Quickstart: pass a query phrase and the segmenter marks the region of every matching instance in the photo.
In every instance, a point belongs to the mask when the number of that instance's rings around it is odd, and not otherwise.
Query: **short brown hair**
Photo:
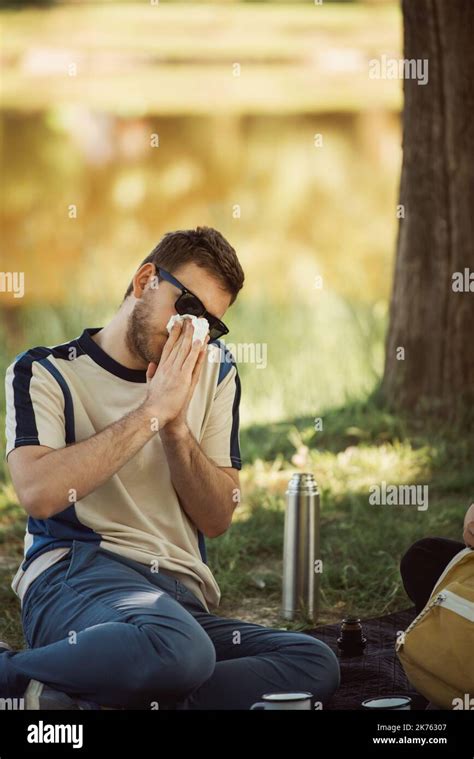
[[[184,264],[193,262],[215,275],[232,297],[229,305],[233,304],[244,283],[244,274],[234,249],[224,237],[216,230],[210,227],[199,227],[195,229],[174,231],[166,233],[152,251],[142,262],[139,268],[145,264],[150,262],[165,269],[172,274]],[[132,281],[124,294],[124,301],[134,290]]]

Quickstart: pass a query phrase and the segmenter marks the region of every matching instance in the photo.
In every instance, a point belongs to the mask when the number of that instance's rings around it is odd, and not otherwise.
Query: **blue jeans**
[[[193,593],[168,573],[151,571],[151,567],[119,556],[90,543],[74,541],[72,551],[40,575],[27,589],[22,610],[22,624],[29,649],[0,654],[0,696],[21,697],[30,679],[38,680],[70,695],[109,707],[137,709],[247,709],[266,692],[310,691],[316,700],[324,703],[340,685],[338,659],[327,645],[306,634],[280,630],[217,616],[208,612]]]

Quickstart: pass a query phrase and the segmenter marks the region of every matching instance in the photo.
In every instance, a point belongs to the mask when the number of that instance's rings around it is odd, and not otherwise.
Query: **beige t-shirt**
[[[24,558],[12,582],[12,588],[21,600],[33,579],[71,549],[73,540],[93,541],[106,550],[170,573],[188,587],[208,609],[219,605],[221,592],[207,563],[204,537],[181,507],[171,480],[170,469],[160,436],[158,432],[137,454],[104,484],[82,499],[66,504],[64,510],[45,520],[28,517],[24,545]],[[17,356],[6,371],[6,459],[13,448],[25,445],[41,445],[56,449],[88,439],[139,406],[147,394],[146,371],[130,369],[118,363],[100,348],[91,337],[102,328],[86,328],[80,337],[55,347],[35,347]],[[187,424],[206,456],[218,466],[241,469],[239,426],[240,381],[233,355],[220,340],[209,342],[199,379],[188,409]]]

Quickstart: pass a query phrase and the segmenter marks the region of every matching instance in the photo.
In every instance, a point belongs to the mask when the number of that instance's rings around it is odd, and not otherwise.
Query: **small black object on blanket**
[[[409,695],[412,699],[412,709],[426,709],[428,701],[414,690],[407,679],[395,651],[395,644],[398,632],[406,629],[415,617],[415,609],[411,608],[381,617],[361,620],[364,634],[367,638],[367,646],[364,655],[351,658],[339,658],[341,672],[341,686],[328,703],[324,705],[325,710],[359,710],[364,699],[395,695]],[[306,632],[324,642],[338,655],[337,639],[340,634],[340,624],[320,626]]]

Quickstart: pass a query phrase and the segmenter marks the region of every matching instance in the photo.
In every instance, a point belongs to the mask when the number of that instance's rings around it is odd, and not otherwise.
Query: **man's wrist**
[[[163,415],[162,411],[151,405],[145,401],[138,409],[146,423],[149,425],[151,431],[156,433],[160,431],[163,426],[167,422],[163,419]]]
[[[160,435],[163,440],[168,440],[177,442],[182,440],[186,438],[190,432],[188,427],[185,421],[181,422],[175,422],[172,420],[160,428]]]

